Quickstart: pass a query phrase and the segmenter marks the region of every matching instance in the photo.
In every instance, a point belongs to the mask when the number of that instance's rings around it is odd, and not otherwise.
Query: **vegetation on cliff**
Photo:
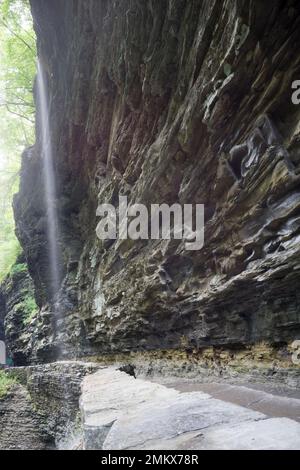
[[[16,381],[16,379],[9,376],[3,371],[0,371],[0,399],[4,398],[7,394],[13,385],[15,385]]]
[[[24,0],[3,0],[0,5],[0,99],[0,206],[1,210],[0,231],[0,282],[8,274],[20,252],[20,247],[14,233],[14,223],[12,207],[13,194],[17,192],[19,181],[20,157],[24,148],[32,144],[34,140],[34,116],[35,110],[32,91],[35,72],[35,62],[36,54],[35,37],[32,26],[32,20],[28,2]]]

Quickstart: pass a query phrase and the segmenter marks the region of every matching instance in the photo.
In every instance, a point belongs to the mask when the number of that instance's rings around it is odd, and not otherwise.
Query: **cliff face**
[[[59,346],[61,353],[69,355],[152,349],[184,348],[191,350],[208,346],[242,347],[263,341],[282,346],[300,336],[299,286],[300,276],[300,188],[300,108],[291,103],[292,81],[300,78],[300,14],[298,1],[184,0],[124,0],[31,1],[40,58],[47,76],[50,101],[50,118],[58,192],[57,205],[60,224],[64,279],[59,300],[61,319],[43,328],[52,311],[49,305],[49,276],[41,168],[40,128],[37,123],[37,145],[24,153],[20,191],[14,202],[18,236],[24,249],[35,286],[37,301],[43,312],[31,349],[33,359],[48,359]],[[205,246],[198,252],[187,251],[181,241],[116,241],[109,245],[96,238],[96,207],[103,202],[118,204],[119,195],[127,195],[130,203],[205,203]]]
[[[79,402],[81,382],[86,375],[95,372],[100,368],[96,365],[81,363],[67,363],[61,362],[56,364],[49,364],[37,366],[16,368],[6,372],[15,382],[5,396],[0,398],[0,416],[1,420],[0,435],[0,450],[53,450],[56,446],[63,447],[66,441],[71,442],[75,436],[71,433],[77,433],[80,427]]]
[[[25,256],[21,254],[12,268],[10,273],[1,285],[0,296],[0,339],[4,339],[8,347],[7,353],[7,357],[12,358],[14,363],[21,365],[27,364],[30,360],[33,347],[37,340],[45,337],[45,321],[42,329],[38,319],[38,307],[35,301],[34,285],[28,271]],[[52,332],[48,328],[47,333]],[[1,329],[4,333],[1,337]],[[51,323],[50,318],[48,323]]]

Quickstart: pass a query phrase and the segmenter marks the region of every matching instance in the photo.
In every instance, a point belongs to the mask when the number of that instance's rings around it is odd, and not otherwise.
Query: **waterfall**
[[[56,208],[56,186],[53,157],[53,150],[51,140],[51,135],[49,119],[49,106],[46,88],[46,82],[45,77],[41,63],[38,60],[38,66],[37,83],[40,112],[40,122],[42,134],[43,175],[44,179],[45,199],[47,211],[47,236],[49,247],[49,263],[51,282],[51,295],[53,301],[60,288],[61,277],[60,272],[60,259],[58,239],[59,239],[58,224],[58,220]]]

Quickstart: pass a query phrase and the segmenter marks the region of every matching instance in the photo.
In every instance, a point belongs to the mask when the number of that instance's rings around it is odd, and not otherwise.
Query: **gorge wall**
[[[81,392],[81,382],[85,376],[95,372],[99,369],[97,365],[73,361],[10,369],[5,373],[15,381],[4,396],[0,396],[0,450],[53,450],[57,448],[64,448],[67,441],[70,445],[80,431],[81,423],[79,408],[79,399]]]
[[[37,102],[37,144],[23,154],[20,191],[14,202],[17,234],[24,250],[40,311],[28,326],[31,332],[17,346],[10,344],[16,358],[21,352],[25,362],[44,361],[60,356],[98,355],[134,351],[181,349],[189,353],[210,347],[238,350],[264,343],[285,354],[289,344],[300,335],[299,283],[300,279],[300,108],[291,102],[292,82],[300,78],[300,9],[297,0],[268,2],[236,0],[67,0],[31,0],[39,57],[46,75],[50,104],[50,119],[58,191],[57,204],[62,254],[62,287],[58,300],[60,315],[56,320],[52,313],[46,231],[46,215],[41,164],[41,135]],[[179,240],[101,242],[96,236],[96,210],[99,203],[118,204],[119,195],[127,195],[130,203],[205,204],[205,245],[201,251],[187,251]]]

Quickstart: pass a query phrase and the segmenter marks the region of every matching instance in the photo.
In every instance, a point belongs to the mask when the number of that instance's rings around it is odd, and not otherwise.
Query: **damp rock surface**
[[[47,364],[38,366],[14,368],[5,372],[16,382],[6,396],[0,399],[0,449],[7,450],[28,450],[53,449],[62,447],[65,442],[73,442],[76,435],[80,433],[81,425],[81,420],[79,412],[79,399],[81,391],[80,387],[84,376],[98,370],[100,366],[90,363],[60,362],[62,363]]]
[[[25,366],[30,362],[32,354],[32,348],[36,338],[34,334],[37,330],[39,323],[40,312],[35,300],[35,291],[34,284],[28,270],[24,253],[22,253],[12,268],[10,273],[0,286],[0,338],[6,341],[7,349],[7,356],[11,358],[14,364],[21,366]],[[46,324],[40,332],[41,335],[46,333]],[[1,336],[1,328],[4,332]],[[50,358],[48,353],[48,360]]]
[[[15,385],[5,397],[0,399],[0,450],[48,450],[54,448],[54,442],[43,426],[43,421],[36,411],[26,388],[20,385]]]
[[[288,345],[300,335],[299,299],[300,262],[299,225],[300,196],[299,191],[299,108],[292,103],[292,82],[299,78],[300,19],[298,2],[221,0],[163,0],[159,2],[79,0],[75,2],[31,0],[40,60],[45,73],[49,97],[50,121],[57,191],[57,203],[63,261],[63,289],[59,300],[60,318],[55,318],[48,304],[50,292],[49,269],[41,172],[41,128],[37,119],[37,144],[23,154],[20,190],[14,201],[17,234],[24,249],[41,313],[30,337],[23,336],[23,348],[29,350],[31,360],[48,361],[63,344],[65,356],[165,349],[183,349],[189,351],[210,346],[236,349],[266,342],[276,347]],[[103,202],[117,206],[120,195],[127,196],[130,203],[154,204],[197,203],[205,205],[205,242],[203,250],[192,252],[179,240],[119,240],[103,243],[96,237],[96,207]]]
[[[249,408],[215,398],[208,394],[200,391],[181,393],[174,388],[167,388],[159,384],[134,378],[111,368],[100,371],[84,379],[82,387],[81,408],[83,423],[84,449],[126,450],[131,449],[190,450],[221,449],[242,450],[249,449],[253,450],[300,449],[300,423],[286,417],[275,418]]]

